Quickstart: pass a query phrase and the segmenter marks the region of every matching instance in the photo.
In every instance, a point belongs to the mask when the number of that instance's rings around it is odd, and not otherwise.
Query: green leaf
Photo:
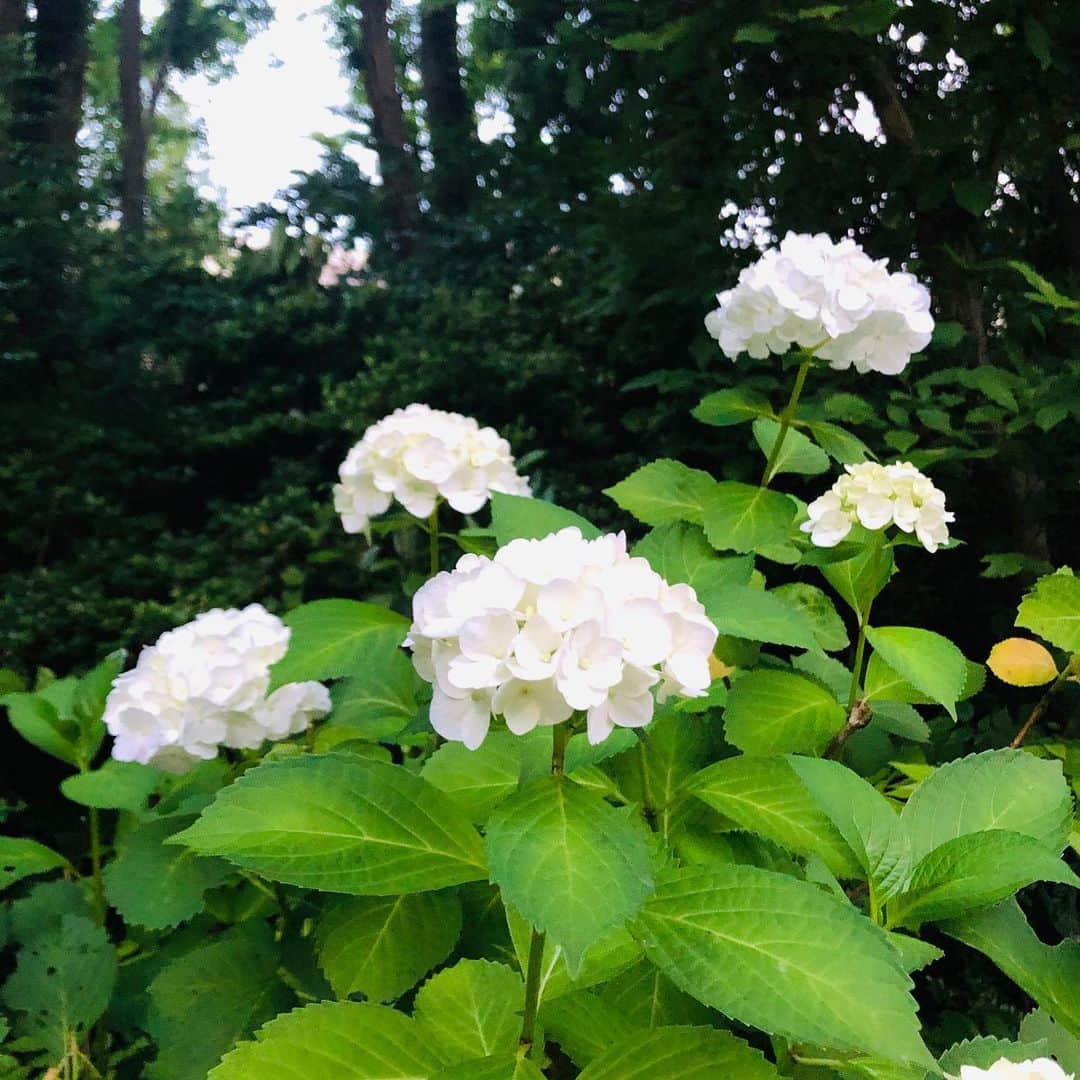
[[[1029,15],[1024,18],[1023,29],[1025,42],[1033,56],[1038,60],[1041,70],[1046,71],[1053,65],[1052,48],[1052,38],[1046,27],[1033,15]]]
[[[604,1000],[594,991],[585,990],[562,996],[543,1005],[540,1009],[538,1019],[547,1041],[557,1043],[561,1051],[580,1067],[585,1066],[611,1048],[635,1036],[639,1029],[615,1007]],[[642,960],[640,966],[656,971],[647,961]],[[703,1006],[695,1001],[695,1005],[707,1013]]]
[[[661,459],[641,467],[624,480],[610,488],[605,489],[604,493],[640,521],[656,526],[672,522],[683,521],[701,525],[707,508],[718,486],[714,478],[704,471],[690,468],[675,460]]]
[[[192,816],[166,818],[146,822],[125,835],[119,846],[116,859],[108,865],[104,875],[107,899],[127,921],[150,929],[162,929],[178,925],[202,910],[204,892],[224,882],[232,872],[231,866],[222,859],[201,857],[184,848],[169,845],[165,842],[192,822]]]
[[[737,44],[742,43],[769,44],[776,40],[778,34],[776,30],[762,24],[752,23],[739,27],[733,37],[733,42]]]
[[[495,1056],[449,1067],[431,1075],[431,1080],[545,1080],[544,1074],[529,1059],[519,1056],[515,1053]]]
[[[721,634],[766,643],[784,645],[815,651],[819,648],[813,621],[804,613],[766,590],[744,585],[729,585],[710,591],[707,595],[709,600],[708,615]]]
[[[789,1039],[842,1050],[865,1052],[900,1061],[929,1063],[929,1056],[920,1038],[910,980],[900,969],[894,952],[878,928],[849,905],[832,898],[815,885],[753,867],[728,866],[719,871],[684,869],[665,875],[634,925],[649,958],[682,988],[733,1019]]]
[[[113,683],[122,670],[126,657],[126,650],[120,649],[111,653],[100,663],[77,682],[72,702],[72,715],[79,729],[78,744],[81,760],[87,764],[95,756],[106,733],[102,718],[107,698]]]
[[[785,495],[768,489],[731,481],[718,483],[705,510],[703,523],[708,540],[716,549],[749,552],[785,542],[796,514],[796,504]]]
[[[841,464],[850,464],[862,462],[874,456],[864,442],[841,426],[827,421],[818,421],[807,424],[814,439],[827,455]]]
[[[254,1040],[240,1044],[208,1075],[207,1080],[253,1080],[257,1077],[287,1077],[292,1080],[423,1080],[437,1072],[443,1063],[426,1038],[422,1024],[384,1005],[344,1002],[311,1004],[276,1018],[257,1031]]]
[[[691,32],[697,20],[688,16],[666,23],[654,31],[634,32],[621,35],[610,40],[611,47],[620,51],[662,51]]]
[[[749,754],[766,755],[790,752],[819,754],[845,722],[845,713],[831,692],[816,682],[793,672],[777,669],[758,669],[738,677],[732,684],[724,714],[725,733],[728,742]]]
[[[424,1041],[433,1041],[443,1059],[452,1064],[516,1051],[521,1030],[521,1015],[524,1005],[524,986],[520,975],[505,965],[484,960],[466,959],[432,977],[417,993],[413,1015],[425,1030]]]
[[[642,959],[598,989],[597,993],[627,1024],[639,1030],[667,1026],[709,1024],[712,1019],[710,1011],[693,997],[681,990],[665,975],[647,960]]]
[[[974,217],[981,218],[989,208],[993,200],[995,189],[995,182],[963,177],[953,181],[952,185],[953,191],[957,204]]]
[[[1019,607],[1015,625],[1032,631],[1068,653],[1080,652],[1080,579],[1065,571],[1058,571],[1039,580],[1033,590],[1024,598]]]
[[[757,833],[804,857],[818,856],[837,877],[858,878],[861,867],[839,830],[817,805],[789,762],[782,758],[758,758],[743,756],[723,760],[700,772],[690,788],[697,797],[745,830]]]
[[[294,609],[283,618],[291,633],[288,650],[284,658],[271,668],[270,691],[292,682],[313,680],[318,681],[363,672],[374,650],[400,645],[407,631],[408,621],[404,616],[378,605],[349,600],[330,599],[314,601]]]
[[[982,1036],[957,1043],[944,1053],[939,1060],[940,1068],[958,1076],[963,1067],[987,1070],[1002,1059],[1012,1062],[1029,1061],[1045,1056],[1047,1047],[1036,1042],[1024,1043],[987,1036]]]
[[[897,702],[907,704],[930,704],[932,699],[927,695],[918,691],[883,660],[878,653],[872,653],[866,667],[863,686],[863,695],[866,700],[872,702]]]
[[[501,888],[504,902],[512,905],[536,928],[548,934],[555,943],[563,947],[571,977],[579,971],[584,952],[607,931],[620,926],[637,911],[653,887],[646,832],[638,822],[563,777],[549,777],[529,783],[497,809],[488,823],[486,841],[491,880]]]
[[[580,1080],[678,1080],[729,1080],[734,1077],[744,1080],[769,1080],[779,1076],[775,1068],[763,1055],[729,1032],[706,1027],[661,1027],[624,1040],[588,1065],[580,1075]]]
[[[275,975],[281,958],[270,927],[260,922],[250,922],[228,930],[218,938],[170,961],[154,978],[148,989],[150,1004],[148,1027],[159,1047],[158,1059],[147,1069],[148,1080],[205,1080],[207,1073],[234,1044],[281,1011],[289,1008],[294,998]]]
[[[917,787],[900,815],[912,846],[912,856],[915,863],[939,846],[957,837],[992,829],[1007,830],[1035,838],[1056,855],[1064,848],[1071,825],[1071,796],[1059,761],[1039,759],[1020,750],[994,750],[972,755],[942,765]]]
[[[350,755],[309,755],[263,763],[220,792],[196,823],[173,839],[205,854],[221,855],[240,866],[289,884],[357,895],[386,895],[434,889],[483,878],[486,873],[480,841],[471,824],[446,795],[402,768]]]
[[[792,755],[786,759],[816,804],[836,828],[854,855],[868,880],[873,882],[881,899],[886,899],[904,883],[910,864],[909,846],[898,815],[886,798],[869,783],[841,763],[827,760],[814,760]]]
[[[120,762],[110,758],[97,770],[70,776],[61,782],[60,787],[65,797],[81,805],[101,809],[116,809],[136,812],[144,809],[150,796],[155,791],[162,775],[152,767],[132,762]]]
[[[669,584],[686,583],[694,588],[702,602],[708,606],[711,593],[728,585],[748,585],[753,571],[753,559],[749,556],[719,557],[708,542],[701,528],[685,522],[673,522],[653,529],[634,547],[633,554],[647,559],[654,570]]]
[[[50,872],[52,870],[68,866],[68,860],[44,845],[29,839],[16,837],[0,836],[0,892],[24,878]]]
[[[803,475],[818,475],[829,470],[829,458],[825,451],[811,442],[804,434],[794,429],[788,429],[778,457],[772,468],[770,479],[783,473]],[[780,431],[780,424],[775,420],[765,418],[754,421],[752,428],[754,438],[767,461]]]
[[[1067,1072],[1080,1074],[1080,1037],[1069,1032],[1061,1025],[1056,1022],[1042,1009],[1037,1009],[1026,1015],[1021,1021],[1019,1031],[1020,1039],[1028,1043],[1044,1042],[1047,1047],[1047,1053],[1052,1055]]]
[[[955,837],[931,851],[916,864],[904,891],[889,907],[889,924],[909,926],[917,929],[923,922],[954,918],[970,910],[995,904],[1035,881],[1052,881],[1080,887],[1080,880],[1057,855],[1029,836],[997,829]]]
[[[823,591],[811,585],[802,583],[792,583],[773,589],[771,594],[805,615],[812,623],[817,644],[821,650],[829,652],[839,651],[848,647],[849,638],[843,623],[833,603]]]
[[[691,415],[700,422],[714,426],[721,427],[742,423],[760,417],[772,417],[773,411],[767,399],[754,391],[745,389],[725,389],[710,394],[703,398],[693,410]]]
[[[424,764],[420,774],[428,783],[449,795],[464,814],[477,825],[485,822],[494,808],[517,789],[523,766],[523,744],[521,738],[505,731],[490,732],[478,750],[470,751],[461,743],[445,743]]]
[[[46,753],[70,765],[77,765],[79,760],[78,731],[72,722],[64,722],[55,706],[41,694],[17,692],[5,695],[0,701],[7,709],[10,723],[24,740]]]
[[[967,663],[959,649],[946,638],[930,631],[909,627],[867,628],[867,639],[873,648],[889,666],[916,689],[943,706],[956,721],[955,703],[962,697],[967,677]]]
[[[517,538],[539,539],[570,526],[577,527],[586,539],[593,539],[600,535],[600,531],[584,518],[574,512],[543,500],[499,493],[492,493],[491,500],[493,527],[498,544],[502,546]]]
[[[79,1042],[106,1009],[115,983],[117,968],[116,954],[104,930],[82,915],[63,915],[55,932],[33,938],[18,951],[16,969],[3,986],[1,997],[7,1008],[26,1015],[21,1024],[31,1045],[45,1049],[54,1061],[66,1053],[68,1036],[74,1036]]]
[[[374,1003],[396,1000],[450,954],[462,929],[461,903],[454,893],[438,892],[385,897],[341,897],[331,900],[317,923],[316,936],[319,963],[339,999],[359,992]]]
[[[873,601],[889,581],[894,567],[894,562],[891,550],[873,542],[855,557],[821,566],[821,572],[828,582],[855,613],[860,622],[865,621]]]
[[[1048,1015],[1073,1035],[1080,1037],[1080,996],[1075,992],[1080,983],[1080,942],[1068,939],[1055,946],[1045,945],[1030,926],[1015,900],[1007,900],[996,906],[941,924],[940,930],[984,954],[1007,976],[1036,1001]]]
[[[331,690],[333,709],[328,724],[337,727],[345,727],[355,732],[357,738],[377,741],[390,739],[399,734],[417,713],[416,693],[420,680],[407,656],[393,641],[374,642],[367,656],[367,664],[363,671],[338,681]]]

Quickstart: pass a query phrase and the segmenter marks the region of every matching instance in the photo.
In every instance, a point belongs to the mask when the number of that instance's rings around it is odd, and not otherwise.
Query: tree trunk
[[[83,94],[88,53],[87,34],[91,10],[90,0],[39,0],[34,21],[34,48],[36,72],[28,106],[29,115],[28,134],[32,141],[45,147],[54,159],[74,164],[78,159],[77,135],[82,123]]]
[[[141,236],[145,217],[146,191],[146,134],[144,123],[141,88],[142,33],[140,0],[122,0],[119,19],[119,38],[118,51],[122,130],[121,161],[121,196],[122,224],[125,231],[132,236]]]
[[[420,65],[428,125],[435,164],[433,179],[433,203],[439,211],[449,216],[459,214],[466,208],[475,189],[475,178],[473,166],[474,134],[470,106],[462,85],[457,44],[457,5],[455,0],[426,0],[421,9]]]
[[[380,158],[380,168],[390,215],[405,245],[418,220],[417,192],[414,176],[414,161],[409,151],[402,104],[397,86],[394,60],[390,42],[387,18],[388,0],[358,0],[362,18],[360,42],[360,58],[367,101],[372,111],[372,133]]]

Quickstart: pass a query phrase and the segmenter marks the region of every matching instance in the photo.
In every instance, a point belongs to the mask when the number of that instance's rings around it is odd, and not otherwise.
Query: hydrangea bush
[[[987,666],[1028,701],[1008,745],[933,766],[922,753],[929,726],[972,722],[987,670],[930,628],[886,623],[874,613],[882,592],[902,611],[904,591],[891,583],[909,561],[951,557],[949,496],[909,462],[884,463],[845,429],[799,412],[800,393],[819,365],[895,375],[930,338],[929,298],[919,282],[873,261],[853,242],[792,235],[747,271],[708,322],[727,355],[793,354],[793,392],[780,410],[750,392],[716,391],[693,411],[705,426],[749,424],[764,461],[759,485],[718,478],[668,458],[650,463],[605,492],[638,527],[605,535],[582,517],[529,495],[505,441],[472,420],[414,404],[373,426],[344,463],[334,501],[346,530],[363,531],[396,500],[430,538],[431,574],[409,599],[391,607],[350,597],[301,604],[280,620],[259,608],[208,612],[145,650],[129,673],[116,655],[88,674],[12,691],[3,700],[16,731],[72,770],[61,791],[85,811],[87,850],[55,850],[26,837],[0,837],[0,887],[11,889],[6,925],[16,961],[0,992],[9,1021],[0,1050],[11,1076],[146,1076],[152,1080],[351,1077],[360,1080],[665,1080],[676,1077],[823,1080],[1063,1080],[1080,1072],[1080,942],[1044,942],[1016,897],[1035,882],[1075,890],[1077,747],[1051,735],[1080,673],[1080,581],[1067,568],[1042,577],[1018,605],[1018,636],[993,645]],[[942,1046],[921,1023],[916,981],[946,954],[977,951],[1030,1000],[1013,1025]],[[776,482],[832,472],[840,479],[807,505]],[[443,504],[458,515],[491,514],[450,532],[437,518]]]

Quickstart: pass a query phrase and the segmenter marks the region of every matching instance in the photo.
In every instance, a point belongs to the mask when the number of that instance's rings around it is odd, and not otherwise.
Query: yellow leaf
[[[1059,675],[1053,657],[1045,647],[1034,641],[1018,638],[1008,638],[996,644],[991,651],[987,663],[992,672],[1002,681],[1015,686],[1038,686],[1051,682]]]
[[[711,677],[713,681],[729,677],[737,670],[736,667],[728,664],[714,655],[710,655],[709,660],[709,669]]]

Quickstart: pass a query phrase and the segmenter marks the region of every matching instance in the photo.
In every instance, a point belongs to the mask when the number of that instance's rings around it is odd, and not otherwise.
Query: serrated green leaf
[[[863,693],[865,700],[872,702],[897,702],[907,704],[929,704],[933,701],[928,695],[917,690],[884,661],[878,653],[871,653],[864,676]]]
[[[60,787],[65,797],[81,805],[101,809],[112,809],[134,811],[142,810],[161,779],[161,774],[153,768],[133,762],[122,762],[109,758],[99,769],[71,776],[62,781]]]
[[[750,552],[785,542],[796,514],[796,506],[789,498],[775,491],[732,481],[725,481],[717,485],[705,509],[703,522],[706,536],[715,549]]]
[[[771,594],[806,616],[812,624],[818,647],[827,652],[834,652],[847,648],[850,642],[846,629],[833,603],[822,589],[803,583],[791,583],[771,590]]]
[[[517,538],[539,539],[567,527],[577,527],[586,539],[592,539],[600,535],[599,530],[584,518],[574,512],[543,500],[495,492],[491,496],[492,524],[498,544],[502,546]]]
[[[368,1000],[381,1003],[396,1000],[450,954],[462,930],[461,903],[456,895],[445,891],[386,897],[339,897],[331,900],[317,922],[316,937],[319,963],[339,999],[361,992]]]
[[[384,641],[374,643],[368,653],[364,669],[336,683],[331,690],[332,710],[328,725],[347,728],[359,738],[378,741],[392,738],[400,733],[415,716],[417,709],[416,693],[420,680],[404,652],[394,643]]]
[[[726,740],[746,753],[764,756],[789,752],[819,754],[846,721],[845,713],[831,692],[817,683],[796,673],[779,669],[757,669],[735,679],[731,685],[724,714]]]
[[[529,1059],[519,1056],[515,1053],[494,1056],[449,1067],[432,1074],[431,1080],[545,1080],[544,1074]]]
[[[840,877],[859,877],[861,873],[859,862],[838,829],[816,803],[788,761],[783,758],[758,758],[743,756],[720,761],[699,773],[691,785],[692,793],[742,828],[760,834],[796,854],[820,857],[832,873]]]
[[[731,866],[719,871],[684,869],[665,875],[633,926],[645,947],[647,956],[682,988],[733,1019],[795,1041],[879,1055],[889,1059],[930,1064],[929,1056],[921,1040],[911,985],[879,929],[849,906],[823,893],[816,885],[751,867]]]
[[[783,645],[815,651],[819,648],[814,624],[806,614],[769,592],[746,585],[729,585],[710,591],[707,595],[709,600],[708,615],[721,634],[759,642]]]
[[[967,677],[967,662],[958,648],[946,638],[930,631],[911,627],[879,627],[867,629],[867,640],[884,661],[917,690],[943,706],[956,721],[956,702],[962,697]]]
[[[754,391],[741,388],[731,388],[714,392],[704,397],[692,411],[691,415],[701,422],[712,426],[723,427],[741,423],[760,417],[771,417],[773,411],[767,399]]]
[[[291,682],[321,680],[355,674],[366,669],[372,650],[400,645],[408,629],[408,620],[403,616],[379,605],[344,599],[316,600],[294,609],[283,618],[291,633],[287,654],[271,670],[271,691]]]
[[[168,845],[166,841],[192,823],[194,817],[171,817],[143,823],[125,835],[118,848],[117,857],[106,867],[104,878],[108,901],[128,922],[151,929],[162,929],[178,925],[202,910],[204,893],[226,880],[233,871],[229,863],[222,859],[202,857],[182,847]]]
[[[237,782],[222,790],[194,825],[172,839],[204,854],[219,855],[267,877],[303,887],[360,895],[385,895],[430,890],[483,878],[486,872],[480,840],[469,821],[446,795],[400,767],[346,755],[311,755],[268,762],[244,774]]]
[[[571,977],[578,972],[585,951],[607,931],[620,926],[639,909],[652,888],[652,873],[644,827],[564,777],[548,777],[530,783],[495,810],[487,826],[486,844],[491,880],[501,888],[503,900],[564,949]]]
[[[1080,1073],[1080,1036],[1072,1034],[1054,1020],[1042,1009],[1035,1009],[1021,1020],[1018,1037],[1025,1043],[1045,1043],[1047,1048],[1046,1053],[1051,1054],[1067,1072]]]
[[[700,600],[708,607],[712,593],[728,585],[748,585],[753,571],[753,559],[749,556],[720,557],[708,542],[701,528],[685,522],[673,522],[652,529],[633,549],[633,555],[646,558],[654,570],[670,584],[686,583],[694,588]]]
[[[584,990],[562,996],[541,1006],[538,1019],[547,1041],[557,1043],[561,1051],[579,1067],[584,1067],[609,1049],[636,1035],[639,1029],[615,1007],[604,1000],[594,991]],[[653,970],[652,966],[642,960],[643,965]]]
[[[147,1080],[203,1080],[222,1055],[258,1026],[292,1005],[293,996],[275,975],[280,959],[270,928],[261,922],[252,922],[226,931],[222,936],[170,961],[154,978],[149,987],[150,1009],[148,1027],[159,1048],[158,1058],[147,1069]]]
[[[763,24],[751,23],[738,28],[733,37],[733,42],[737,44],[741,43],[770,44],[777,38],[778,32]]]
[[[915,865],[903,893],[889,905],[889,920],[891,925],[905,925],[916,929],[924,922],[954,918],[968,911],[995,904],[1035,881],[1052,881],[1080,887],[1080,879],[1053,853],[1036,840],[1020,833],[994,829],[956,837],[933,849]]]
[[[829,456],[798,430],[788,429],[777,459],[773,464],[770,479],[785,473],[812,476],[826,472],[829,467]],[[752,428],[755,441],[761,450],[767,461],[780,432],[780,424],[773,419],[763,418],[754,421]]]
[[[900,815],[911,842],[913,862],[917,862],[934,849],[956,837],[993,829],[1012,831],[1037,839],[1057,856],[1065,846],[1071,823],[1071,796],[1059,761],[1038,759],[1019,750],[991,750],[943,764],[918,786]]]
[[[669,1026],[710,1024],[712,1018],[708,1008],[680,989],[654,965],[643,959],[600,987],[595,993],[620,1016],[626,1024],[638,1030]]]
[[[1032,591],[1024,598],[1019,607],[1015,625],[1032,631],[1046,640],[1069,653],[1080,652],[1080,579],[1063,570],[1039,579]]]
[[[868,460],[874,456],[866,445],[857,437],[839,425],[825,421],[814,421],[807,425],[814,439],[826,454],[841,464],[852,464]]]
[[[424,1030],[426,1039],[434,1043],[441,1057],[451,1064],[513,1052],[517,1048],[522,1022],[521,1015],[524,1005],[524,985],[519,974],[505,965],[484,960],[466,959],[440,972],[423,985],[417,994],[413,1014]]]
[[[674,1080],[730,1080],[733,1076],[743,1080],[771,1080],[779,1075],[774,1067],[763,1055],[729,1032],[706,1027],[661,1027],[625,1040],[593,1061],[580,1074],[581,1080]]]
[[[444,1063],[425,1038],[424,1028],[419,1022],[386,1006],[348,1002],[311,1004],[278,1017],[257,1031],[254,1040],[240,1044],[208,1075],[207,1080],[252,1080],[256,1077],[288,1076],[290,1080],[401,1080],[422,1080],[437,1072]]]
[[[1013,1062],[1028,1061],[1045,1056],[1047,1047],[1036,1042],[1024,1043],[987,1036],[983,1036],[959,1042],[948,1049],[939,1060],[940,1069],[958,1075],[964,1066],[974,1069],[988,1069],[1001,1060]]]
[[[41,694],[16,692],[5,695],[0,701],[7,709],[9,722],[22,738],[40,750],[70,765],[78,765],[79,753],[77,744],[78,730],[72,722],[64,722],[54,704]]]
[[[524,747],[521,738],[509,732],[490,732],[478,750],[470,751],[461,743],[445,743],[429,758],[421,770],[423,779],[449,796],[474,823],[481,824],[486,821],[493,809],[516,790],[521,777]]]
[[[877,544],[870,544],[859,554],[851,558],[821,566],[821,573],[856,615],[860,622],[866,619],[872,602],[889,581],[894,565],[892,551]]]
[[[126,657],[126,650],[120,649],[111,653],[88,673],[79,679],[72,698],[72,715],[79,729],[78,744],[81,760],[88,764],[98,751],[105,734],[105,729],[102,719],[106,701],[114,680],[121,673]]]
[[[44,845],[26,838],[0,836],[0,892],[24,878],[50,872],[52,870],[68,866],[68,860]]]
[[[6,982],[0,995],[7,1008],[23,1015],[20,1024],[30,1045],[47,1050],[54,1061],[67,1052],[67,1038],[73,1034],[79,1040],[105,1011],[115,983],[117,967],[116,954],[104,930],[82,915],[63,915],[55,932],[31,939],[18,951],[15,970]]]
[[[624,480],[604,491],[606,495],[639,520],[653,526],[682,521],[699,525],[703,523],[705,512],[718,486],[714,478],[704,471],[690,468],[672,459],[660,459],[641,467]]]

